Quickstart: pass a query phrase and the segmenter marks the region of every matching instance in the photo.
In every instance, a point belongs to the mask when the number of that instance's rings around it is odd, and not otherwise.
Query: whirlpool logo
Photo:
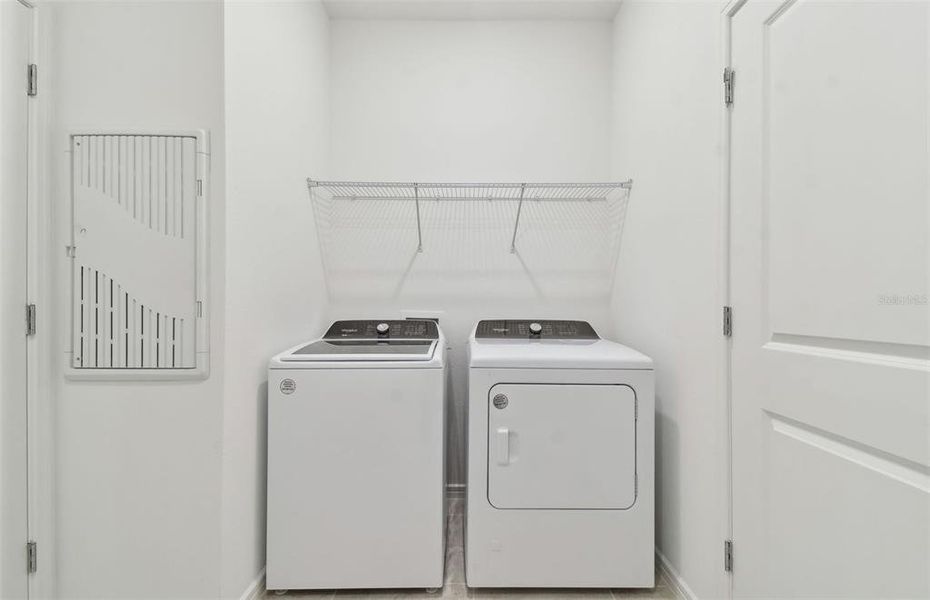
[[[296,382],[292,379],[288,378],[283,380],[282,380],[279,387],[281,392],[286,395],[292,394],[296,389]]]

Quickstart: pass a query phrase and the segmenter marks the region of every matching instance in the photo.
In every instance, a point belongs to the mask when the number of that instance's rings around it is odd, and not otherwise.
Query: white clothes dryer
[[[601,339],[587,321],[498,320],[479,322],[469,339],[468,414],[468,475],[466,517],[466,581],[472,587],[653,587],[654,581],[654,375],[652,359],[623,345]]]

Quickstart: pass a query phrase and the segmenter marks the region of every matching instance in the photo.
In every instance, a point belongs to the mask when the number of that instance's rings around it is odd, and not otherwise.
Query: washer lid
[[[285,362],[382,361],[428,361],[432,359],[438,342],[439,334],[436,323],[428,320],[353,320],[349,321],[337,321],[332,324],[322,339],[308,343],[280,356],[280,360]]]
[[[333,340],[321,339],[303,346],[280,358],[285,361],[375,361],[381,360],[404,361],[431,360],[436,344],[436,340]]]

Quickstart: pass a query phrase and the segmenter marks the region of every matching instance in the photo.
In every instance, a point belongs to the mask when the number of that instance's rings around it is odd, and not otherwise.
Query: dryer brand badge
[[[296,389],[296,382],[292,379],[288,378],[283,380],[280,385],[280,389],[283,394],[292,394]]]
[[[502,394],[496,394],[493,398],[493,405],[498,409],[502,409],[508,406],[509,401],[506,395]]]

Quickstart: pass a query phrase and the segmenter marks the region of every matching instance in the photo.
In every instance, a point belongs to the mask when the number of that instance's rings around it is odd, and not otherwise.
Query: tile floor
[[[465,584],[463,536],[464,503],[462,497],[451,497],[447,504],[447,540],[445,582],[443,589],[431,594],[422,589],[404,590],[375,590],[293,591],[279,595],[269,591],[266,595],[266,600],[312,599],[317,600],[329,599],[344,600],[356,599],[373,600],[402,600],[413,599],[428,600],[451,599],[508,600],[680,600],[661,574],[657,573],[656,587],[652,589],[594,589],[590,590],[568,589],[468,589]]]

